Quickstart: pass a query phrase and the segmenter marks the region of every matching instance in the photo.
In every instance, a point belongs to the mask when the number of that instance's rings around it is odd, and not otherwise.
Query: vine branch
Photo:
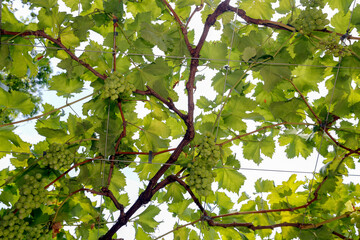
[[[108,77],[107,76],[101,74],[84,61],[80,59],[63,44],[60,37],[56,39],[52,37],[47,34],[42,30],[33,31],[17,32],[8,31],[1,29],[0,28],[1,35],[20,36],[22,37],[27,36],[32,36],[45,38],[52,42],[56,44],[63,50],[74,60],[82,65],[90,71],[96,76],[103,80],[104,80]]]
[[[178,109],[177,109],[173,102],[169,97],[167,101],[165,98],[158,94],[158,93],[148,86],[146,86],[148,90],[146,91],[136,90],[135,93],[143,95],[152,95],[162,102],[170,109],[174,111],[179,117],[185,121],[187,117],[188,116],[184,114]]]

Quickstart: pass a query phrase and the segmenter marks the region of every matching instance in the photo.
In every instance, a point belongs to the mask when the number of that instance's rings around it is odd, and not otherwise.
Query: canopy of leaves
[[[23,1],[23,6],[30,11],[27,17],[19,17],[19,10],[12,7],[20,1],[8,0],[1,5],[0,46],[0,158],[11,152],[11,166],[0,169],[0,222],[0,239],[5,239],[4,234],[15,237],[14,226],[29,225],[24,231],[16,232],[21,240],[38,230],[43,237],[52,235],[54,239],[110,239],[122,237],[122,229],[127,226],[134,228],[132,239],[280,239],[356,239],[360,225],[352,220],[360,202],[360,184],[348,175],[358,165],[360,150],[360,90],[359,86],[360,46],[356,32],[360,32],[360,5],[352,0],[303,0],[244,0],[240,1],[162,0],[79,0],[37,0]],[[273,179],[266,179],[260,174],[252,187],[241,166],[250,162],[259,167],[266,161],[272,165],[289,161],[310,159],[323,168],[304,179],[295,172],[279,183],[276,171]],[[66,100],[83,92],[85,84],[91,87],[91,94],[58,108],[51,102],[39,106],[38,97],[45,86]],[[35,120],[35,130],[46,140],[26,143],[16,131],[16,126]],[[130,197],[131,175],[135,173],[143,187],[135,200]],[[62,110],[82,100],[82,115],[63,114]],[[187,179],[198,169],[204,177],[192,183]],[[158,230],[163,222],[175,224],[169,229]],[[216,140],[214,145],[202,142],[209,136]],[[335,10],[336,14],[331,16],[321,13],[327,9]],[[305,21],[306,11],[319,13]],[[24,198],[38,203],[25,207]],[[210,184],[211,188],[201,192],[202,184]],[[162,218],[166,212],[173,216],[171,220]],[[206,166],[190,169],[201,161]],[[27,179],[38,179],[39,183],[30,184]],[[50,68],[49,63],[56,64],[56,71]],[[38,197],[45,191],[45,198]],[[217,34],[208,34],[215,29]]]

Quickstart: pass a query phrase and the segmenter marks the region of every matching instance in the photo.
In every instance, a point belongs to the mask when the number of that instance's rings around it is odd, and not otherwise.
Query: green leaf
[[[345,33],[348,27],[351,15],[351,12],[347,10],[347,14],[342,13],[344,12],[339,12],[334,15],[331,19],[331,25],[334,26],[336,32]]]
[[[353,15],[351,19],[351,23],[355,25],[360,25],[360,6],[356,6],[353,11]],[[357,26],[358,29],[360,26]]]
[[[80,41],[84,41],[86,40],[88,36],[88,32],[90,28],[94,26],[95,23],[93,21],[89,16],[78,16],[74,18],[72,25],[72,27],[76,36],[78,37]],[[117,6],[122,6],[117,0]]]
[[[49,89],[54,90],[56,90],[58,96],[62,96],[67,98],[72,97],[74,93],[80,93],[83,89],[83,81],[80,80],[80,78],[73,79],[69,79],[67,75],[63,72],[62,74],[54,76],[53,76],[51,82],[50,80],[50,85]]]
[[[110,13],[117,17],[117,19],[122,19],[123,11],[123,3],[118,1],[119,0],[104,0],[103,2],[104,10],[105,12]]]
[[[0,195],[0,202],[1,202],[7,206],[9,207],[13,206],[18,199],[17,194],[17,188],[13,186],[9,185],[7,185],[1,190],[3,190]]]
[[[247,62],[250,59],[255,56],[256,56],[256,49],[252,47],[246,47],[243,53],[242,59]]]
[[[309,91],[318,91],[318,85],[320,82],[324,73],[324,68],[311,68],[303,66],[297,66],[291,73],[297,76],[292,81],[295,86],[303,93],[305,93]],[[322,64],[309,60],[307,60],[303,63],[306,65],[320,65]]]
[[[287,156],[288,158],[292,158],[297,157],[301,155],[305,158],[306,158],[311,154],[313,150],[313,146],[312,143],[306,140],[306,135],[305,137],[300,135],[283,135],[279,138],[279,142],[280,146],[287,146],[286,149]]]
[[[217,175],[215,179],[215,180],[219,182],[219,187],[233,192],[237,193],[242,185],[243,185],[245,180],[245,176],[233,169],[221,168],[213,170]]]
[[[136,230],[136,234],[135,239],[138,240],[151,240],[151,238],[142,228],[138,227]]]
[[[155,216],[159,214],[160,210],[159,208],[153,205],[149,205],[139,216],[139,217],[135,222],[142,226],[145,232],[154,232],[156,227],[158,226],[159,222],[155,221],[154,218]]]
[[[326,1],[333,10],[336,9],[337,9],[344,14],[347,14],[350,9],[350,7],[353,2],[352,0],[326,0]]]
[[[280,0],[279,3],[279,7],[275,9],[278,13],[283,14],[285,14],[291,11],[295,6],[295,0]]]
[[[262,180],[261,178],[259,179],[255,182],[255,188],[256,192],[260,193],[263,192],[269,192],[273,190],[275,185],[273,181],[269,180]]]
[[[163,200],[166,201],[170,202],[172,200],[173,204],[174,203],[180,202],[184,200],[184,198],[183,194],[186,192],[184,188],[177,183],[171,183],[167,189],[166,193],[163,197]]]
[[[1,88],[0,91],[0,107],[17,110],[23,113],[24,114],[30,114],[30,112],[34,109],[35,105],[34,104],[29,97],[29,95],[25,93],[16,91],[12,91],[11,93],[7,92]]]
[[[273,14],[275,13],[275,12],[270,4],[276,2],[276,0],[264,0],[266,1],[260,0],[244,0],[239,4],[239,8],[244,10],[247,14],[247,15],[253,17],[251,18],[271,19]]]
[[[261,76],[263,77],[264,83],[264,90],[268,91],[269,92],[273,90],[278,84],[286,80],[283,79],[290,79],[291,72],[290,71],[288,67],[283,67],[279,66],[273,67],[275,66],[264,66],[260,71]]]
[[[297,98],[293,98],[293,99],[283,102],[275,102],[271,103],[269,108],[274,117],[275,118],[290,122],[301,122],[304,118],[304,111],[305,105],[303,101]]]
[[[213,42],[205,42],[203,47],[201,51],[201,57],[206,59],[210,59],[209,62],[208,66],[212,68],[219,67],[226,65],[227,53],[227,46],[225,43]]]

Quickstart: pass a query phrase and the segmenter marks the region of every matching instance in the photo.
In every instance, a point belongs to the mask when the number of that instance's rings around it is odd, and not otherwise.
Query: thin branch
[[[188,26],[188,25],[190,22],[192,18],[195,14],[197,12],[201,11],[204,5],[204,0],[202,0],[201,4],[198,6],[196,6],[194,10],[189,17],[186,23],[185,28],[186,30]]]
[[[301,92],[293,82],[291,79],[289,79],[283,78],[287,81],[292,85],[301,97],[306,105],[318,122],[319,125],[320,123],[321,125],[322,121],[316,114],[312,108],[309,104],[304,96]]]
[[[186,190],[190,195],[194,202],[198,207],[203,214],[204,216],[208,216],[207,212],[206,211],[201,204],[199,200],[195,195],[190,188],[184,181],[177,177],[176,176],[175,181],[176,181],[186,189]]]
[[[101,195],[109,197],[113,202],[116,207],[120,210],[121,214],[125,213],[124,212],[124,208],[123,205],[119,203],[111,191],[107,189],[101,190],[101,192],[96,191],[91,189],[83,188],[82,188],[70,193],[61,203],[57,209],[54,215],[52,222],[55,222],[56,219],[59,211],[61,208],[70,197],[79,192],[85,191],[90,192],[97,195]]]
[[[359,149],[354,150],[347,147],[340,143],[329,133],[329,129],[323,128],[325,133],[326,133],[333,142],[338,146],[348,151],[352,154],[353,153],[360,154]]]
[[[5,31],[7,30],[0,29],[0,31],[2,35],[21,36],[21,37],[26,36],[32,36],[45,38],[52,42],[56,44],[63,50],[74,60],[82,65],[90,71],[96,76],[104,80],[108,77],[107,76],[101,74],[84,61],[80,59],[72,52],[61,42],[61,38],[56,39],[52,37],[47,34],[42,30],[32,31],[27,31],[19,33],[20,32]]]
[[[332,234],[342,239],[351,240],[352,240],[352,239],[345,236],[341,234],[334,231],[333,230]]]
[[[146,86],[148,90],[146,91],[137,90],[134,92],[143,95],[152,95],[162,102],[170,109],[174,111],[179,117],[185,121],[187,117],[187,115],[183,114],[180,110],[176,108],[172,100],[169,97],[169,100],[167,100],[160,95],[158,93],[148,86]]]
[[[212,216],[212,219],[221,218],[231,216],[241,215],[254,214],[270,213],[275,212],[292,212],[303,208],[307,208],[307,207],[318,199],[318,193],[320,189],[328,178],[329,177],[325,177],[314,192],[314,198],[306,203],[300,206],[292,208],[280,209],[274,209],[262,210],[252,211],[238,212],[225,214],[214,216]]]
[[[108,175],[106,188],[104,186],[104,190],[105,189],[108,189],[109,185],[110,187],[112,175],[114,167],[114,163],[115,164],[113,160],[115,160],[115,156],[114,155],[110,157],[110,164],[109,173]]]
[[[169,234],[178,230],[187,226],[192,225],[200,221],[202,221],[201,217],[200,219],[194,221],[186,224],[184,225],[179,226],[172,230],[154,239],[155,240],[160,239]]]
[[[102,191],[101,195],[103,195],[109,197],[113,202],[115,206],[119,211],[120,209],[120,213],[122,217],[124,214],[124,206],[118,202],[118,201],[114,195],[113,195],[112,191],[107,188],[104,187],[100,190]]]
[[[73,169],[81,165],[83,165],[96,159],[100,159],[104,157],[101,156],[96,157],[91,159],[88,159],[82,162],[75,164],[66,171],[63,173],[58,177],[54,180],[44,187],[44,189],[46,189],[56,182],[57,181],[64,176]]]
[[[168,8],[172,15],[175,19],[181,29],[182,32],[184,37],[185,43],[187,47],[189,52],[192,53],[194,49],[192,47],[187,35],[187,30],[183,23],[180,19],[176,12],[174,10],[171,6],[166,0],[162,0],[163,4]]]
[[[306,123],[297,123],[287,122],[283,122],[281,123],[275,124],[262,127],[253,131],[240,135],[239,135],[235,137],[218,144],[216,144],[221,146],[240,138],[250,135],[254,133],[259,132],[265,129],[283,125],[304,125],[308,126],[311,125],[316,126],[316,124]]]
[[[124,154],[125,155],[148,155],[151,153],[147,152],[116,152],[116,155]],[[164,153],[169,152],[176,150],[176,148],[171,148],[173,149],[169,149],[157,152],[153,152],[152,154],[153,156]]]
[[[280,22],[270,21],[272,20],[256,19],[252,18],[246,15],[246,13],[244,10],[233,7],[228,5],[227,7],[227,11],[231,11],[237,14],[249,24],[261,25],[272,28],[285,30],[288,31],[293,32],[297,31],[294,27]],[[334,32],[326,29],[316,29],[315,31],[331,33],[333,33]],[[360,37],[350,36],[347,39],[360,40]],[[343,36],[345,34],[339,33],[335,33],[339,36]]]
[[[30,121],[36,119],[38,119],[42,117],[46,116],[71,105],[83,100],[94,95],[96,93],[93,93],[77,100],[60,107],[46,113],[33,117],[18,121],[5,124],[1,125],[0,126],[1,127],[12,125],[18,124],[24,122]]]
[[[118,148],[120,144],[122,137],[123,139],[126,135],[126,130],[127,122],[126,122],[122,108],[122,103],[120,100],[118,103],[118,107],[120,112],[122,121],[123,129],[116,143],[115,148],[115,152],[118,151]]]

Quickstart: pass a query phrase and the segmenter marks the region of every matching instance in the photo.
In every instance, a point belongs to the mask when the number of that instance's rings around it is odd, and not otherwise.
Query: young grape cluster
[[[1,219],[0,220],[1,224],[0,225],[0,239],[5,240],[5,239],[18,240],[23,240],[25,237],[25,231],[28,226],[28,222],[26,222],[13,213],[10,213],[6,215]]]
[[[48,229],[44,228],[44,226],[40,224],[38,224],[34,226],[28,226],[26,230],[28,234],[26,239],[46,240],[51,239],[52,239],[51,235],[49,234],[50,232]]]
[[[1,222],[0,227],[0,240],[25,240],[23,239],[30,240],[46,240],[51,238],[49,235],[49,230],[46,229],[41,225],[30,226],[28,222],[21,219],[15,213],[9,213],[3,217],[0,221]]]
[[[120,97],[126,97],[131,96],[132,92],[136,90],[135,86],[130,82],[123,76],[118,72],[113,72],[109,77],[105,79],[104,94],[105,98],[111,98],[111,100],[115,100],[119,98]]]
[[[33,209],[39,208],[41,205],[45,203],[47,195],[47,190],[44,188],[46,184],[46,179],[41,177],[43,176],[39,172],[34,176],[26,175],[24,176],[25,182],[20,188],[20,196],[19,200],[15,203],[15,207],[19,214],[19,219],[23,219],[31,213]]]
[[[336,33],[331,33],[333,34],[330,34],[325,38],[319,42],[320,46],[320,49],[324,51],[328,54],[331,54],[335,56],[336,57],[351,55],[351,53],[348,47],[346,46],[341,46],[343,45],[339,44],[340,40],[340,36],[337,36]]]
[[[310,7],[306,7],[305,10],[303,10],[295,21],[294,26],[297,30],[302,31],[303,34],[308,34],[312,32],[313,30],[318,29],[323,29],[327,25],[330,23],[328,19],[326,19],[327,15],[326,13],[323,13],[321,9],[314,8]]]
[[[351,219],[351,223],[354,224],[355,224],[355,225],[359,230],[360,228],[360,212],[356,211],[352,212],[350,215]]]
[[[68,169],[74,161],[74,157],[76,156],[76,152],[75,151],[73,152],[67,148],[66,149],[66,145],[62,144],[52,143],[49,147],[48,152],[47,150],[45,154],[41,163],[44,166],[48,166],[53,169],[58,170],[62,168]]]
[[[196,161],[188,164],[189,172],[189,176],[187,180],[190,187],[195,188],[196,192],[201,196],[208,196],[211,192],[211,184],[213,180],[216,175],[212,170],[212,169],[216,164],[220,157],[220,150],[219,146],[215,145],[215,140],[213,136],[209,133],[205,135],[205,136],[199,146],[200,156],[196,160]]]

